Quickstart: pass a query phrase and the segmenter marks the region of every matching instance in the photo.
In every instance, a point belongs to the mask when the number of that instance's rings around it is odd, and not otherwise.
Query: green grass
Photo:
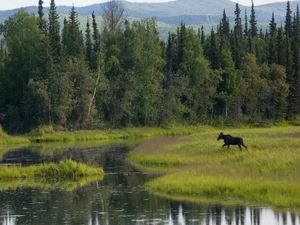
[[[176,126],[174,127],[160,128],[154,127],[132,128],[117,129],[95,130],[86,130],[70,132],[66,131],[60,132],[34,132],[28,135],[28,139],[32,142],[74,142],[99,141],[107,141],[125,139],[132,139],[147,138],[157,136],[164,136],[187,135],[192,134],[200,129],[204,129],[203,126],[194,127],[190,126]]]
[[[114,141],[119,140],[130,139],[130,140],[147,138],[159,136],[173,136],[188,135],[208,128],[204,126],[172,126],[163,128],[153,127],[130,128],[118,129],[91,130],[71,131],[55,131],[52,126],[43,126],[34,130],[27,134],[22,136],[12,136],[8,135],[0,128],[0,145],[32,144],[37,143],[68,143],[91,142],[101,142],[101,143]]]
[[[170,141],[166,144],[161,144],[159,149],[154,149],[145,143],[129,154],[129,160],[136,166],[149,171],[163,173],[163,176],[150,182],[146,186],[150,191],[170,198],[200,202],[209,202],[227,204],[248,204],[271,205],[277,207],[287,207],[300,209],[300,159],[300,128],[291,126],[278,126],[270,128],[243,128],[239,129],[227,128],[223,132],[238,136],[242,136],[246,145],[248,146],[248,150],[240,151],[236,146],[232,146],[229,150],[220,147],[223,143],[217,141],[217,133],[222,131],[214,127],[181,139],[174,138],[173,142]]]
[[[31,142],[25,137],[14,136],[10,136],[4,132],[0,124],[0,145],[4,145],[19,144],[26,144]]]
[[[12,166],[0,165],[0,180],[8,180],[30,178],[41,178],[49,180],[72,180],[87,177],[94,176],[98,176],[101,180],[105,174],[101,168],[96,168],[80,163],[75,162],[71,160],[66,160],[58,163],[53,163],[36,165],[28,166],[18,166],[14,165]]]

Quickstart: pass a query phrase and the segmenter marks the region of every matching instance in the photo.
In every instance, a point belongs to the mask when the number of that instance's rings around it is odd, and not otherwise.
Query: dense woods
[[[52,125],[59,129],[92,129],[108,127],[141,126],[150,126],[174,123],[248,123],[259,124],[263,121],[274,121],[298,117],[300,113],[300,17],[299,8],[291,9],[288,1],[287,6],[285,24],[277,25],[273,14],[268,28],[264,31],[257,26],[254,4],[249,16],[241,11],[238,4],[234,10],[236,17],[234,21],[229,21],[225,11],[219,25],[208,34],[204,33],[203,28],[196,31],[182,24],[177,28],[177,33],[170,33],[167,42],[160,41],[154,18],[130,22],[123,18],[124,10],[118,2],[112,1],[106,6],[102,25],[97,24],[94,12],[86,22],[86,29],[81,31],[76,11],[74,6],[61,26],[54,0],[52,0],[48,16],[44,15],[43,2],[39,0],[38,16],[31,15],[22,10],[10,17],[1,25],[0,74],[0,122],[8,132],[15,133],[25,132],[42,125]]]

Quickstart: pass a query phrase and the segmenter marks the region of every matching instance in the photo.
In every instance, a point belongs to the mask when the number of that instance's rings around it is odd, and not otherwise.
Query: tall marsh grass
[[[0,180],[7,180],[25,178],[43,178],[51,180],[51,179],[56,180],[62,180],[75,179],[87,177],[92,176],[98,176],[101,180],[104,175],[104,171],[100,168],[96,168],[80,163],[75,162],[71,160],[67,160],[57,163],[53,163],[36,165],[28,166],[12,166],[0,165]]]
[[[165,175],[152,181],[146,185],[149,190],[169,197],[195,201],[208,201],[222,203],[245,203],[269,205],[280,207],[290,207],[300,209],[300,194],[296,191],[300,189],[300,128],[291,126],[275,127],[269,128],[240,128],[242,129],[229,128],[222,130],[214,128],[194,134],[178,141],[174,137],[174,142],[166,145],[162,145],[160,150],[154,150],[150,148],[146,151],[139,148],[129,154],[129,160],[135,165],[145,170],[164,173]],[[235,136],[242,136],[246,145],[248,146],[248,150],[241,151],[235,146],[231,146],[229,149],[221,147],[223,142],[217,142],[217,133],[221,131],[231,134]]]

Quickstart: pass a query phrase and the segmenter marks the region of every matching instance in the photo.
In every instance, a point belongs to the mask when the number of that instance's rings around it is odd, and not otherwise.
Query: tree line
[[[258,28],[253,2],[249,18],[246,11],[243,20],[240,6],[236,4],[234,22],[230,22],[224,9],[222,18],[217,28],[211,30],[210,34],[205,34],[203,27],[197,31],[182,24],[177,28],[177,32],[170,34],[166,42],[160,40],[155,19],[147,19],[130,22],[124,18],[124,10],[119,2],[112,0],[103,9],[103,23],[101,28],[97,23],[94,11],[87,19],[85,31],[80,30],[80,24],[75,8],[71,8],[69,16],[65,18],[61,27],[54,0],[51,1],[47,19],[44,14],[43,1],[39,0],[38,16],[31,15],[21,10],[7,19],[0,27],[2,36],[0,48],[0,122],[8,132],[15,133],[25,132],[42,125],[52,125],[59,129],[93,129],[107,127],[142,126],[153,126],[174,123],[260,123],[264,121],[274,121],[298,117],[300,112],[300,15],[298,6],[294,13],[288,0],[284,25],[277,25],[273,13],[268,29],[264,31]]]

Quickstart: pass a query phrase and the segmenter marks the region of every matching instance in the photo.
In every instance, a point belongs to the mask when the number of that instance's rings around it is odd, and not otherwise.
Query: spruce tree
[[[282,55],[281,53],[284,48],[285,49],[286,44],[284,34],[284,30],[282,26],[281,27],[277,29],[276,47],[277,56],[276,63],[280,65],[285,65],[285,53],[284,51]]]
[[[66,52],[66,55],[70,57],[82,57],[83,55],[83,40],[82,33],[80,29],[80,26],[77,13],[76,14],[75,8],[76,7],[72,6],[69,16],[68,22],[63,24],[68,26],[64,28],[63,35],[63,40],[64,48]]]
[[[93,65],[92,66],[93,48],[92,44],[91,35],[89,19],[87,19],[87,21],[85,33],[85,57],[86,61],[88,64],[90,69],[92,69]]]
[[[38,5],[38,13],[39,17],[38,24],[39,29],[42,30],[45,34],[47,31],[47,23],[45,19],[44,18],[43,3],[44,3],[43,0],[39,0]]]
[[[100,33],[98,29],[98,25],[97,25],[95,13],[93,11],[92,16],[92,23],[93,31],[92,38],[93,42],[92,57],[91,69],[94,70],[98,70],[99,64],[100,45]]]
[[[166,64],[167,72],[170,73],[176,73],[178,69],[178,66],[176,62],[177,56],[177,47],[176,45],[177,39],[175,34],[170,34],[169,32],[169,34],[166,51]]]
[[[205,35],[204,28],[205,27],[201,26],[201,36],[200,37],[201,41],[201,45],[204,46],[205,40]]]
[[[285,35],[290,38],[292,37],[292,13],[290,5],[290,1],[288,0],[287,3],[286,15],[285,20]]]
[[[221,48],[230,48],[229,36],[230,32],[229,20],[226,14],[226,12],[224,8],[223,14],[222,21],[221,19],[220,26],[221,43]]]
[[[293,27],[292,46],[293,52],[292,59],[293,63],[292,76],[290,76],[289,81],[290,88],[289,99],[289,113],[291,116],[296,115],[300,113],[300,18],[299,7],[297,7],[297,11],[295,17],[294,16]]]
[[[213,29],[212,28],[211,32],[208,49],[206,51],[206,55],[209,60],[211,64],[211,68],[215,70],[219,69],[220,67],[220,53],[218,44],[216,39],[216,35]]]
[[[245,21],[244,32],[244,36],[247,37],[248,37],[249,33],[248,24],[248,17],[246,9],[245,11]]]
[[[233,58],[235,62],[236,67],[239,68],[241,63],[242,53],[242,42],[243,34],[242,27],[242,23],[240,15],[241,11],[238,4],[236,4],[235,15],[236,15],[234,29],[232,37],[232,52]]]
[[[240,16],[241,12],[241,10],[238,3],[236,4],[235,13],[235,17],[234,34],[235,38],[240,42],[243,36],[242,25],[242,21]]]
[[[49,43],[52,57],[55,63],[59,62],[60,60],[61,50],[60,24],[59,20],[59,16],[56,10],[55,0],[51,0],[49,12],[48,16],[49,20],[49,35],[48,33],[49,39]]]
[[[250,33],[251,37],[257,37],[258,30],[257,26],[257,22],[255,13],[255,9],[253,0],[252,1],[251,11],[250,20]]]
[[[178,65],[182,62],[183,58],[184,51],[183,53],[183,51],[185,47],[186,41],[186,28],[185,24],[181,23],[180,28],[178,28],[177,33],[177,63]]]
[[[272,13],[272,18],[269,25],[269,31],[270,33],[269,38],[269,42],[268,51],[269,49],[268,56],[268,60],[269,64],[272,64],[277,62],[277,42],[276,44],[277,36],[277,25],[275,21],[274,13]]]

